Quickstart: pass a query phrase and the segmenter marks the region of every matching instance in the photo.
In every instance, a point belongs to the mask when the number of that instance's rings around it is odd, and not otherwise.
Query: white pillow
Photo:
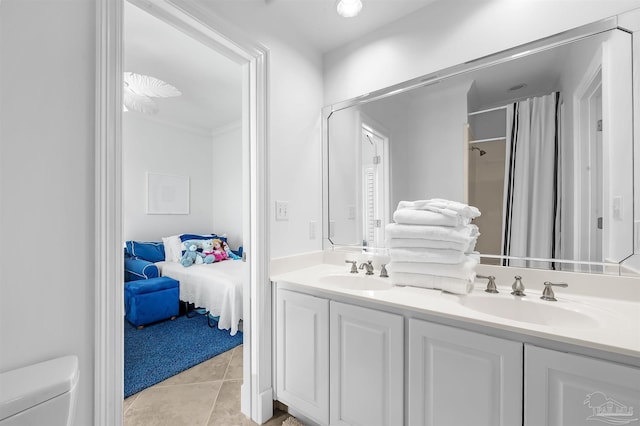
[[[182,243],[179,235],[173,235],[175,236],[166,237],[162,238],[164,246],[165,252],[165,260],[169,262],[180,262],[182,255]]]

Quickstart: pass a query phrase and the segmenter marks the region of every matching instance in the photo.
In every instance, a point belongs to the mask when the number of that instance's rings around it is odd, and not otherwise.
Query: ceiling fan
[[[124,72],[123,85],[123,107],[124,111],[132,110],[151,115],[158,113],[158,106],[156,102],[153,98],[159,98],[180,96],[182,93],[173,86],[165,82],[154,77],[130,72]]]

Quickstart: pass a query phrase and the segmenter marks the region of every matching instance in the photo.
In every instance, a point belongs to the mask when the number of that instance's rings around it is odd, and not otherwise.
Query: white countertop
[[[334,295],[420,313],[540,338],[608,352],[640,359],[640,300],[631,301],[571,293],[563,289],[556,290],[556,302],[539,300],[541,292],[538,288],[526,289],[527,297],[510,296],[511,288],[498,284],[499,294],[484,293],[485,282],[477,282],[473,292],[467,295],[455,295],[436,290],[408,287],[392,287],[388,290],[374,291],[350,290],[331,283],[329,279],[320,279],[328,275],[348,275],[349,265],[342,264],[322,263],[312,265],[308,263],[300,269],[284,271],[270,277],[274,282],[291,284],[311,292],[319,292],[329,296]],[[502,298],[508,304],[510,299],[519,306],[553,310],[561,314],[566,312],[572,323],[568,325],[561,320],[545,324],[519,321],[498,316],[467,307],[465,303],[487,302],[491,304],[496,300],[490,298]],[[543,317],[539,322],[548,322]],[[382,279],[377,276],[370,279]]]

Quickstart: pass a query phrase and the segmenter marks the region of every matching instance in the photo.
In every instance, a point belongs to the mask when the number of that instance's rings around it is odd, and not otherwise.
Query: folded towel
[[[416,238],[445,241],[452,241],[462,243],[467,245],[471,243],[473,238],[479,237],[478,227],[473,224],[456,227],[447,227],[427,225],[411,225],[392,223],[386,226],[385,230],[389,238]]]
[[[475,251],[475,247],[477,242],[477,237],[473,237],[469,244],[464,250],[465,253],[471,253]]]
[[[480,211],[475,207],[459,202],[436,198],[436,199],[409,201],[400,201],[396,210],[406,209],[423,210],[427,210],[441,213],[448,216],[460,216],[472,219],[481,215]]]
[[[398,272],[390,274],[390,279],[393,285],[398,286],[406,286],[419,287],[433,289],[439,289],[447,292],[459,294],[465,294],[470,293],[473,289],[474,283],[473,279],[459,279],[434,275],[430,275]]]
[[[465,254],[461,251],[457,250],[441,249],[419,248],[393,248],[388,250],[392,262],[426,262],[446,264],[457,264],[463,262],[465,259]]]
[[[475,246],[475,238],[468,243],[464,242],[449,241],[415,238],[388,238],[386,244],[388,248],[424,248],[447,249],[462,251],[467,251],[473,241],[474,248]]]
[[[454,227],[468,225],[472,219],[456,215],[457,216],[450,216],[437,212],[425,210],[401,209],[395,211],[393,215],[393,219],[396,223],[418,225],[429,225]]]
[[[429,263],[425,262],[398,262],[394,260],[387,265],[387,269],[391,274],[396,273],[409,273],[433,275],[461,279],[473,280],[475,277],[475,269],[478,263],[478,259],[474,256],[466,256],[463,262],[455,264]]]

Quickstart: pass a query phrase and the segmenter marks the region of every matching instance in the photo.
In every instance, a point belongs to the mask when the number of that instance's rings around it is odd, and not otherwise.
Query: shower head
[[[471,150],[475,150],[479,151],[479,155],[482,156],[486,154],[486,151],[479,148],[475,146],[473,146],[469,149]]]

